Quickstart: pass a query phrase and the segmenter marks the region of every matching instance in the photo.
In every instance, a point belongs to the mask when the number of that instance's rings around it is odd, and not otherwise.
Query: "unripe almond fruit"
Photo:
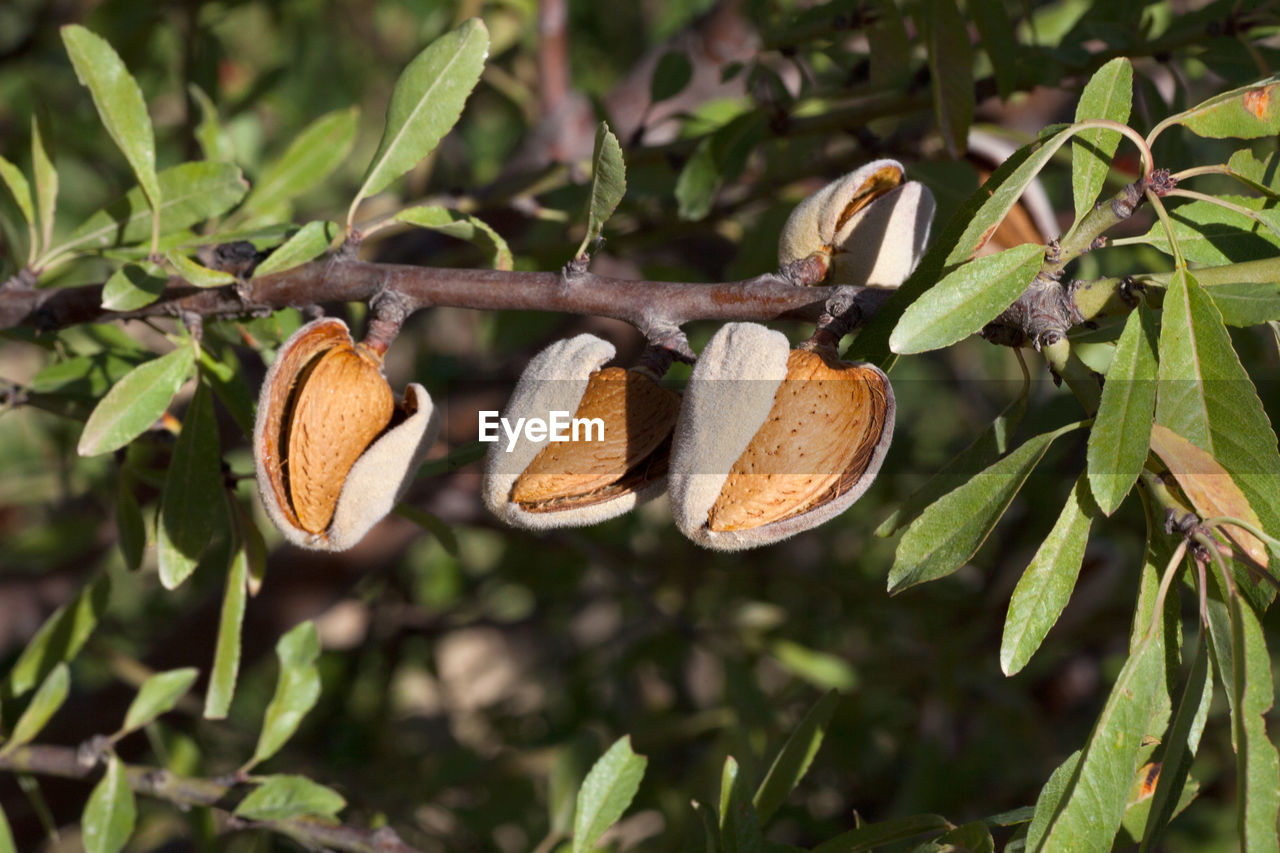
[[[431,399],[420,385],[410,385],[399,408],[381,369],[381,358],[363,345],[354,343],[344,322],[328,317],[303,326],[282,345],[265,378],[260,396],[254,438],[255,464],[260,493],[269,516],[291,543],[324,550],[343,550],[352,546],[393,507],[439,430]]]
[[[874,365],[841,363],[833,352],[802,349],[791,351],[785,336],[753,324],[728,324],[719,331],[700,356],[689,381],[673,447],[669,487],[674,518],[682,531],[699,544],[719,550],[738,550],[775,542],[827,521],[850,506],[874,480],[892,437],[895,403],[887,377]]]
[[[530,361],[502,415],[510,425],[522,418],[548,419],[553,412],[567,412],[582,423],[599,419],[597,428],[586,427],[568,441],[519,439],[509,451],[507,436],[502,435],[487,454],[482,492],[489,509],[511,525],[537,529],[592,524],[621,514],[664,490],[670,442],[680,403],[680,395],[662,387],[644,371],[601,366],[615,355],[612,345],[592,335],[583,335],[555,343]]]

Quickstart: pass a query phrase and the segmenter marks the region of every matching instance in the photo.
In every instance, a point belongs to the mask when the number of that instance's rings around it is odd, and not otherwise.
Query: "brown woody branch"
[[[129,787],[136,793],[164,800],[183,808],[198,806],[214,808],[224,813],[227,829],[262,828],[292,837],[308,849],[327,849],[359,853],[420,853],[417,849],[407,844],[390,828],[374,830],[304,818],[248,821],[234,816],[231,812],[240,798],[237,789],[246,787],[237,779],[219,780],[180,776],[162,768],[133,765],[125,768]],[[92,755],[86,760],[84,751],[69,747],[46,745],[20,746],[0,757],[0,770],[90,781],[99,775],[97,757]]]

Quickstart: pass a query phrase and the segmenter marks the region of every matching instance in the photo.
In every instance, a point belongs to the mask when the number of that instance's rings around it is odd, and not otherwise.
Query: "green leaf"
[[[54,612],[36,632],[9,673],[6,689],[7,698],[20,697],[48,675],[57,664],[74,658],[90,635],[107,607],[110,594],[110,580],[103,573],[86,585],[74,599]]]
[[[161,235],[171,234],[227,211],[244,197],[248,187],[239,169],[229,163],[205,161],[180,164],[160,172],[158,180],[164,200],[159,209]],[[135,187],[119,200],[93,214],[75,230],[65,243],[44,253],[93,250],[136,243],[150,238],[151,212],[141,191]]]
[[[481,219],[455,210],[437,206],[417,206],[404,209],[394,215],[393,220],[433,230],[474,244],[492,254],[492,265],[495,269],[510,270],[514,268],[514,260],[508,244],[496,231]]]
[[[46,147],[37,117],[32,116],[32,160],[36,191],[35,195],[41,228],[41,245],[47,247],[52,243],[57,197],[59,186],[59,178],[52,161],[51,148]]]
[[[974,821],[962,825],[941,834],[926,844],[918,846],[913,853],[956,853],[961,850],[967,853],[994,853],[994,843],[987,825],[982,821]]]
[[[1257,614],[1239,595],[1230,595],[1228,601],[1230,611],[1233,678],[1228,688],[1232,691],[1232,735],[1237,754],[1237,830],[1242,850],[1263,851],[1280,849],[1277,837],[1277,821],[1280,816],[1280,758],[1267,732],[1266,717],[1273,704],[1273,685],[1270,660]]]
[[[719,821],[720,846],[724,853],[764,853],[764,842],[759,820],[745,790],[745,781],[734,758],[729,755],[725,761],[721,778]]]
[[[753,799],[753,805],[761,823],[767,822],[797,786],[807,771],[823,740],[832,715],[840,699],[840,694],[832,689],[816,703],[799,723],[775,758]]]
[[[26,708],[15,724],[9,739],[0,750],[0,754],[8,753],[17,747],[31,742],[40,732],[65,701],[69,693],[70,683],[69,667],[64,663],[59,661],[52,669],[48,676],[43,681]]]
[[[338,233],[337,223],[317,220],[305,224],[254,269],[252,278],[259,278],[304,264],[319,256],[327,250]]]
[[[117,478],[116,518],[118,542],[126,568],[132,572],[140,568],[146,541],[145,525],[132,486],[132,479],[123,468]]]
[[[703,219],[710,211],[720,186],[725,182],[735,180],[744,170],[748,159],[763,138],[767,127],[767,118],[761,113],[753,111],[735,117],[702,140],[677,178],[675,189],[678,216],[682,219],[696,221]]]
[[[1034,279],[1043,262],[1045,249],[1041,245],[1025,244],[965,263],[944,277],[906,309],[889,339],[891,351],[902,354],[923,352],[948,346],[979,330],[1012,304]]]
[[[154,132],[141,91],[113,48],[105,40],[80,25],[66,25],[61,28],[62,39],[80,82],[88,88],[104,126],[129,163],[153,210],[160,208],[163,197],[156,171]]]
[[[1243,368],[1215,306],[1190,273],[1176,271],[1164,297],[1159,353],[1158,389],[1155,420],[1213,456],[1226,469],[1252,506],[1266,531],[1280,530],[1280,457],[1274,432],[1247,372]]]
[[[36,218],[30,186],[25,176],[19,168],[4,157],[0,155],[0,176],[17,205],[28,227],[28,233],[33,252],[37,241]]]
[[[195,287],[204,288],[218,287],[235,283],[236,277],[229,272],[207,268],[185,256],[180,251],[167,253],[166,259],[174,268],[177,275]]]
[[[276,649],[280,670],[274,695],[266,710],[263,725],[253,757],[242,769],[246,771],[276,753],[296,731],[302,719],[315,704],[319,697],[321,687],[319,673],[315,663],[320,651],[318,635],[312,622],[306,621],[293,628],[278,641]]]
[[[601,122],[597,129],[592,164],[592,182],[587,213],[587,231],[575,255],[582,257],[592,243],[601,235],[604,225],[613,213],[625,193],[626,187],[625,166],[621,149],[616,137],[609,129],[607,123]]]
[[[109,758],[106,772],[91,793],[82,816],[83,842],[85,853],[116,853],[123,849],[134,829],[136,817],[136,806],[124,767],[119,758],[113,755]]]
[[[1280,134],[1280,105],[1276,104],[1280,93],[1277,89],[1280,74],[1216,96],[1178,115],[1165,120],[1161,124],[1181,124],[1199,136],[1209,138],[1257,138]]]
[[[572,830],[577,797],[583,779],[589,767],[595,747],[590,737],[581,733],[567,743],[558,748],[548,775],[547,796],[550,830],[561,837],[568,837]]]
[[[1128,316],[1103,387],[1100,404],[1088,440],[1087,463],[1089,487],[1102,513],[1111,515],[1131,489],[1147,457],[1150,427],[1155,407],[1157,366],[1157,334],[1153,313],[1142,304]]]
[[[972,51],[966,22],[954,0],[928,0],[925,19],[929,70],[931,75],[935,117],[951,155],[956,158],[966,150],[968,133],[973,121],[975,106]]]
[[[317,817],[331,821],[336,819],[337,813],[346,806],[346,802],[340,794],[303,776],[282,774],[268,776],[236,806],[233,814],[246,820],[259,821],[271,821],[286,820],[299,817]]]
[[[1018,47],[1013,24],[1001,0],[971,0],[966,6],[976,25],[985,51],[989,58],[999,97],[1004,101],[1016,90],[1018,82]]]
[[[925,835],[933,835],[952,828],[952,824],[944,818],[937,815],[923,814],[865,825],[837,836],[813,848],[812,853],[864,853],[897,842],[905,841]]]
[[[670,50],[663,54],[657,62],[650,81],[650,101],[655,104],[672,97],[685,89],[692,79],[693,69],[686,53],[679,50]]]
[[[1138,752],[1163,679],[1164,661],[1163,633],[1156,631],[1133,650],[1121,671],[1083,751],[1080,761],[1065,790],[1062,802],[1044,837],[1044,849],[1109,849],[1123,817],[1130,785],[1138,766]]]
[[[1063,798],[1079,766],[1082,751],[1078,750],[1069,756],[1052,772],[1042,788],[1036,802],[1032,819],[1028,827],[1024,849],[1028,851],[1041,851],[1045,832],[1050,822],[1058,812]]]
[[[296,137],[280,158],[265,167],[245,201],[242,210],[247,213],[271,209],[290,201],[323,181],[346,159],[354,143],[360,108],[354,107],[333,111],[315,120]]]
[[[1026,381],[1018,395],[983,432],[891,513],[874,532],[877,537],[888,537],[915,520],[924,509],[942,496],[968,481],[973,474],[984,469],[1008,452],[1010,440],[1020,424],[1026,411],[1030,383]]]
[[[1082,131],[1075,139],[1072,146],[1072,181],[1076,219],[1080,219],[1092,208],[1102,190],[1111,168],[1111,163],[1122,136],[1118,131],[1095,128]],[[1132,66],[1127,58],[1119,57],[1108,62],[1096,71],[1082,92],[1075,116],[1076,123],[1091,119],[1107,119],[1124,124],[1128,121],[1132,103]]]
[[[1233,153],[1227,164],[1231,174],[1241,179],[1259,192],[1273,196],[1280,193],[1280,157],[1274,151],[1261,160],[1256,157],[1251,149],[1243,149]]]
[[[1246,327],[1280,320],[1280,282],[1260,283],[1224,283],[1203,288],[1221,314],[1225,324],[1231,326]]]
[[[209,388],[201,381],[188,408],[166,473],[157,532],[160,581],[166,589],[175,589],[191,574],[208,545],[218,517],[211,510],[223,501],[220,441]]]
[[[256,399],[246,383],[245,373],[233,347],[229,346],[223,349],[220,360],[212,355],[207,346],[201,348],[200,361],[203,376],[225,409],[247,437],[253,434]]]
[[[88,456],[111,452],[127,444],[151,426],[165,411],[176,392],[189,377],[194,360],[191,348],[184,345],[165,355],[139,365],[117,382],[95,408],[84,427],[77,447],[79,455]]]
[[[1097,511],[1085,477],[1081,476],[1076,482],[1054,526],[1041,544],[1014,590],[1005,623],[1000,654],[1001,667],[1006,675],[1013,675],[1024,667],[1058,619],[1069,599],[1080,570],[1092,520]]]
[[[2,808],[0,808],[0,853],[18,853],[11,830]]]
[[[946,576],[957,570],[975,554],[1004,513],[1022,485],[1056,438],[1080,426],[1073,424],[1058,430],[1033,437],[1008,455],[930,505],[911,525],[899,543],[888,579],[889,593],[896,593],[913,585]]]
[[[489,47],[489,34],[480,19],[473,18],[433,42],[406,67],[395,84],[390,101],[383,135],[348,214],[348,226],[352,225],[355,211],[361,200],[381,191],[427,156],[457,121],[467,98],[479,80]]]
[[[188,93],[199,108],[201,117],[194,129],[194,136],[206,160],[214,161],[233,162],[235,154],[233,143],[220,122],[217,109],[212,100],[198,85],[192,83],[188,85]]]
[[[1197,200],[1173,207],[1169,212],[1175,238],[1187,261],[1209,265],[1221,265],[1271,258],[1280,253],[1280,235],[1243,214],[1207,201]],[[1171,255],[1166,230],[1158,220],[1142,238],[1161,251]],[[1242,208],[1261,211],[1266,199],[1251,196],[1221,195],[1221,199]]]
[[[872,0],[869,7],[873,13],[868,34],[870,74],[871,83],[880,86],[900,86],[910,73],[912,51],[902,17],[899,13],[894,0]]]
[[[160,266],[149,261],[144,261],[139,263],[128,263],[119,268],[109,277],[102,290],[102,307],[106,310],[123,312],[136,310],[154,302],[163,292],[168,282],[169,276]]]
[[[246,543],[241,535],[232,557],[222,604],[214,658],[203,713],[205,719],[225,719],[234,695],[241,655],[241,634],[248,589],[248,566],[249,558]]]
[[[812,649],[786,639],[779,639],[772,644],[771,652],[781,666],[798,677],[820,688],[840,690],[853,690],[857,685],[857,675],[849,663],[841,657]]]
[[[690,221],[698,221],[705,217],[710,210],[721,181],[718,168],[713,157],[710,138],[704,138],[698,145],[678,176],[674,191],[677,204],[677,212],[680,219]]]
[[[116,736],[137,730],[148,724],[162,714],[172,709],[176,704],[191,688],[199,674],[197,669],[189,667],[154,674],[145,681],[129,706],[124,722]]]
[[[600,836],[620,818],[632,801],[643,777],[648,759],[632,752],[629,736],[624,736],[614,743],[593,766],[583,781],[578,794],[573,833],[573,853],[582,853],[591,849]]]

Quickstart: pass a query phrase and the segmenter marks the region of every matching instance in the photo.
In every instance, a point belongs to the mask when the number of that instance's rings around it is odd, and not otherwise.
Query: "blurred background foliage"
[[[499,528],[477,499],[476,410],[499,408],[528,357],[557,336],[592,330],[618,343],[624,363],[643,343],[632,328],[609,320],[439,309],[414,316],[387,358],[392,385],[421,380],[444,406],[445,432],[406,503],[445,522],[439,536],[394,516],[348,554],[318,555],[283,546],[264,522],[271,551],[265,587],[248,605],[241,685],[227,722],[204,722],[194,705],[121,742],[122,757],[211,777],[235,769],[249,753],[275,678],[274,640],[301,619],[316,618],[324,647],[322,700],[269,770],[306,774],[343,792],[348,823],[391,824],[422,850],[533,849],[546,834],[567,779],[625,732],[651,763],[617,844],[652,850],[701,849],[701,827],[688,802],[713,800],[726,754],[758,780],[789,730],[827,687],[845,692],[813,769],[769,830],[774,840],[811,845],[863,821],[931,811],[959,823],[1032,803],[1049,772],[1084,741],[1125,654],[1145,528],[1135,500],[1096,526],[1072,604],[1026,670],[1007,679],[997,653],[1008,596],[1083,466],[1084,436],[1056,445],[970,567],[891,600],[884,589],[895,541],[871,533],[892,509],[986,426],[1022,386],[1014,355],[976,340],[897,365],[892,376],[899,407],[895,444],[874,487],[843,517],[783,544],[727,557],[701,551],[677,535],[662,501],[595,528],[536,536]],[[109,40],[140,82],[156,126],[161,167],[211,152],[240,166],[250,181],[316,116],[355,104],[363,111],[356,148],[334,176],[296,201],[291,218],[337,217],[359,181],[397,73],[427,42],[468,16],[482,16],[494,37],[488,67],[455,132],[389,196],[369,202],[366,216],[433,199],[483,216],[512,244],[518,268],[557,269],[581,237],[582,169],[597,117],[608,117],[623,143],[630,187],[594,268],[615,275],[694,281],[732,280],[773,269],[776,235],[792,204],[826,180],[880,155],[900,158],[940,199],[935,229],[978,183],[982,161],[953,156],[933,114],[926,37],[937,0],[815,3],[773,0],[545,4],[568,15],[559,55],[542,55],[536,0],[186,0],[9,0],[0,6],[0,153],[27,165],[31,113],[41,116],[62,176],[58,230],[69,229],[133,184],[63,53],[57,27],[80,21]],[[114,581],[109,615],[73,668],[73,697],[41,739],[70,744],[113,727],[145,672],[211,662],[223,577],[215,556],[177,593],[161,591],[150,555],[141,573],[124,571],[113,522],[117,483],[110,458],[79,459],[73,450],[87,406],[157,338],[149,324],[4,335],[0,378],[39,391],[38,372],[56,356],[112,352],[78,389],[0,415],[0,671],[10,664],[43,618],[100,568]],[[1115,54],[1134,57],[1136,128],[1279,67],[1274,3],[973,0],[968,5],[978,126],[1016,142],[1070,115],[1090,71]],[[1193,772],[1203,793],[1166,836],[1167,850],[1233,849],[1233,770],[1227,718],[1213,716]],[[293,850],[289,841],[248,832],[216,835],[212,817],[143,799],[134,850]],[[0,798],[24,849],[71,850],[87,786],[44,779],[39,785],[61,841],[44,840],[38,808],[11,776],[0,776]],[[397,233],[366,245],[368,259],[462,267],[487,263],[476,248],[424,232]],[[245,334],[269,348],[299,323],[294,311],[244,324],[213,324],[208,335],[232,348],[249,389],[257,389],[264,362]],[[1020,434],[1033,435],[1079,417],[1078,404],[1033,363],[1032,406]],[[1235,340],[1268,408],[1278,404],[1275,340],[1246,329]],[[1222,162],[1232,147],[1171,132],[1160,137],[1157,165]],[[143,510],[153,510],[171,439],[161,429],[128,451],[156,480],[135,484]],[[1087,255],[1077,276],[1168,269],[1150,248]],[[252,472],[244,433],[220,411],[224,457],[235,476]],[[1014,52],[994,58],[973,15],[994,9]],[[1044,179],[1061,226],[1071,221],[1066,167]],[[688,165],[708,138],[714,142],[713,197],[689,189],[708,177]],[[101,280],[103,269],[78,264],[54,284]],[[655,67],[672,96],[649,105]],[[1122,146],[1115,187],[1137,166]],[[239,494],[258,513],[248,478]],[[715,329],[697,326],[695,348]],[[218,115],[210,124],[197,89]]]

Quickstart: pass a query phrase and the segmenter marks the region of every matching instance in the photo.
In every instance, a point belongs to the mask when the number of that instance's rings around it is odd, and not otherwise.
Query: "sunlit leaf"
[[[587,230],[576,254],[580,257],[601,234],[604,226],[625,193],[626,187],[625,166],[621,149],[616,137],[609,129],[607,123],[602,122],[597,128],[592,163],[592,181],[587,213]]]
[[[11,735],[0,750],[0,755],[9,752],[17,747],[31,742],[41,731],[66,700],[70,689],[70,676],[69,669],[65,663],[60,662],[55,665],[36,691],[27,707],[14,725]]]
[[[276,249],[264,260],[255,267],[253,277],[258,278],[295,267],[311,261],[326,251],[338,233],[337,223],[317,220],[306,223],[284,243]]]
[[[1271,258],[1280,253],[1280,237],[1272,230],[1241,213],[1207,201],[1196,200],[1173,207],[1169,212],[1175,238],[1186,260],[1207,265],[1221,265]],[[1157,220],[1144,237],[1156,248],[1166,253],[1171,253],[1166,232],[1162,223]],[[1223,194],[1216,197],[1237,206],[1252,210],[1261,210],[1266,199],[1256,197]]]
[[[154,132],[141,91],[113,48],[101,37],[81,26],[72,24],[61,27],[62,38],[79,80],[89,89],[100,118],[113,140],[125,156],[153,209],[158,208],[164,199],[156,170]]]
[[[246,212],[261,211],[288,202],[325,180],[346,158],[354,144],[360,108],[352,107],[334,111],[318,118],[301,131],[279,158],[265,167],[245,200],[242,210]]]
[[[1075,484],[1056,522],[1042,543],[1014,589],[1005,623],[1000,655],[1001,669],[1009,676],[1023,668],[1060,616],[1070,597],[1080,570],[1092,520],[1097,510],[1083,475]]]
[[[172,709],[182,697],[188,692],[198,676],[198,669],[188,667],[154,674],[144,682],[128,708],[124,722],[118,734],[124,734],[141,728],[162,714]]]
[[[335,791],[300,775],[273,775],[267,777],[238,804],[233,813],[242,819],[258,821],[283,820],[299,817],[316,817],[332,821],[346,804],[345,799]]]
[[[30,186],[24,174],[19,168],[4,157],[0,156],[0,176],[21,213],[28,228],[29,238],[34,246],[36,242],[37,228],[35,211]]]
[[[1237,755],[1237,831],[1241,849],[1250,851],[1277,850],[1277,821],[1280,816],[1280,759],[1267,731],[1267,714],[1273,704],[1273,684],[1270,658],[1258,618],[1251,607],[1239,596],[1229,596],[1233,676],[1229,689],[1233,691],[1232,714],[1232,736]]]
[[[825,694],[808,712],[796,727],[775,758],[754,796],[753,803],[760,822],[764,823],[769,820],[803,778],[822,743],[832,715],[840,699],[840,694],[833,690]]]
[[[632,752],[629,736],[624,736],[617,741],[598,759],[582,782],[578,794],[573,833],[573,853],[583,853],[592,849],[599,837],[621,817],[632,801],[645,772],[647,758]]]
[[[319,698],[321,687],[318,669],[315,664],[320,652],[319,638],[313,622],[308,621],[300,624],[281,637],[276,646],[280,669],[274,695],[267,708],[253,757],[245,766],[245,770],[272,756],[293,736],[302,720]]]
[[[6,817],[2,808],[0,808],[0,853],[18,853],[11,830]]]
[[[1277,89],[1280,79],[1278,75],[1218,95],[1163,122],[1180,124],[1200,136],[1210,138],[1256,138],[1280,134],[1280,105],[1276,104],[1280,93]]]
[[[36,193],[35,194],[41,230],[41,245],[47,247],[52,241],[59,184],[59,177],[53,163],[52,148],[46,145],[38,119],[33,114],[32,121],[32,159]]]
[[[190,83],[187,90],[199,108],[201,117],[194,129],[194,135],[203,155],[206,160],[230,162],[234,160],[234,148],[231,140],[219,119],[217,108],[210,97],[196,83]]]
[[[1121,140],[1121,133],[1096,127],[1083,131],[1074,140],[1072,146],[1072,181],[1076,218],[1080,218],[1091,209],[1102,189],[1111,167],[1111,162]],[[1128,122],[1132,101],[1132,85],[1133,69],[1128,59],[1119,57],[1109,61],[1096,71],[1082,92],[1074,119],[1079,122],[1089,119],[1106,119],[1123,124]]]
[[[1109,516],[1119,506],[1132,487],[1147,457],[1148,429],[1155,409],[1158,341],[1154,315],[1143,304],[1129,314],[1107,374],[1097,414],[1090,432],[1087,454],[1089,488],[1103,513]]]
[[[1228,326],[1246,327],[1280,320],[1280,281],[1267,283],[1231,283],[1204,287],[1205,292],[1222,315],[1223,322]]]
[[[136,805],[123,765],[119,758],[113,755],[108,760],[106,772],[90,794],[82,817],[83,841],[85,853],[117,853],[122,850],[133,833],[136,817]]]
[[[436,39],[405,68],[396,82],[389,104],[382,138],[352,203],[348,219],[350,226],[356,208],[361,200],[381,191],[428,155],[458,120],[465,102],[478,81],[488,52],[489,35],[483,23],[473,17],[454,30]]]
[[[139,263],[128,263],[120,267],[109,277],[102,290],[102,307],[107,310],[123,312],[136,310],[153,302],[161,296],[170,278],[161,266],[149,261],[144,261]]]
[[[235,276],[226,271],[210,269],[190,259],[180,252],[169,252],[166,257],[178,275],[192,285],[202,288],[217,287],[232,284],[236,281]]]
[[[514,267],[514,260],[508,244],[492,227],[477,217],[444,207],[423,205],[406,208],[394,214],[393,220],[429,229],[475,244],[492,255],[492,266],[496,269],[509,270]]]
[[[241,656],[241,634],[248,588],[248,556],[245,543],[240,540],[233,554],[222,604],[214,658],[203,713],[205,719],[225,719],[235,691]]]
[[[91,634],[107,607],[110,594],[110,582],[106,574],[99,574],[72,600],[49,616],[29,642],[9,673],[6,692],[8,697],[19,697],[45,678],[58,663],[73,659]]]
[[[734,758],[730,756],[725,759],[721,777],[719,820],[719,832],[720,846],[724,853],[764,853],[764,841],[758,817],[746,791],[746,782]]]

